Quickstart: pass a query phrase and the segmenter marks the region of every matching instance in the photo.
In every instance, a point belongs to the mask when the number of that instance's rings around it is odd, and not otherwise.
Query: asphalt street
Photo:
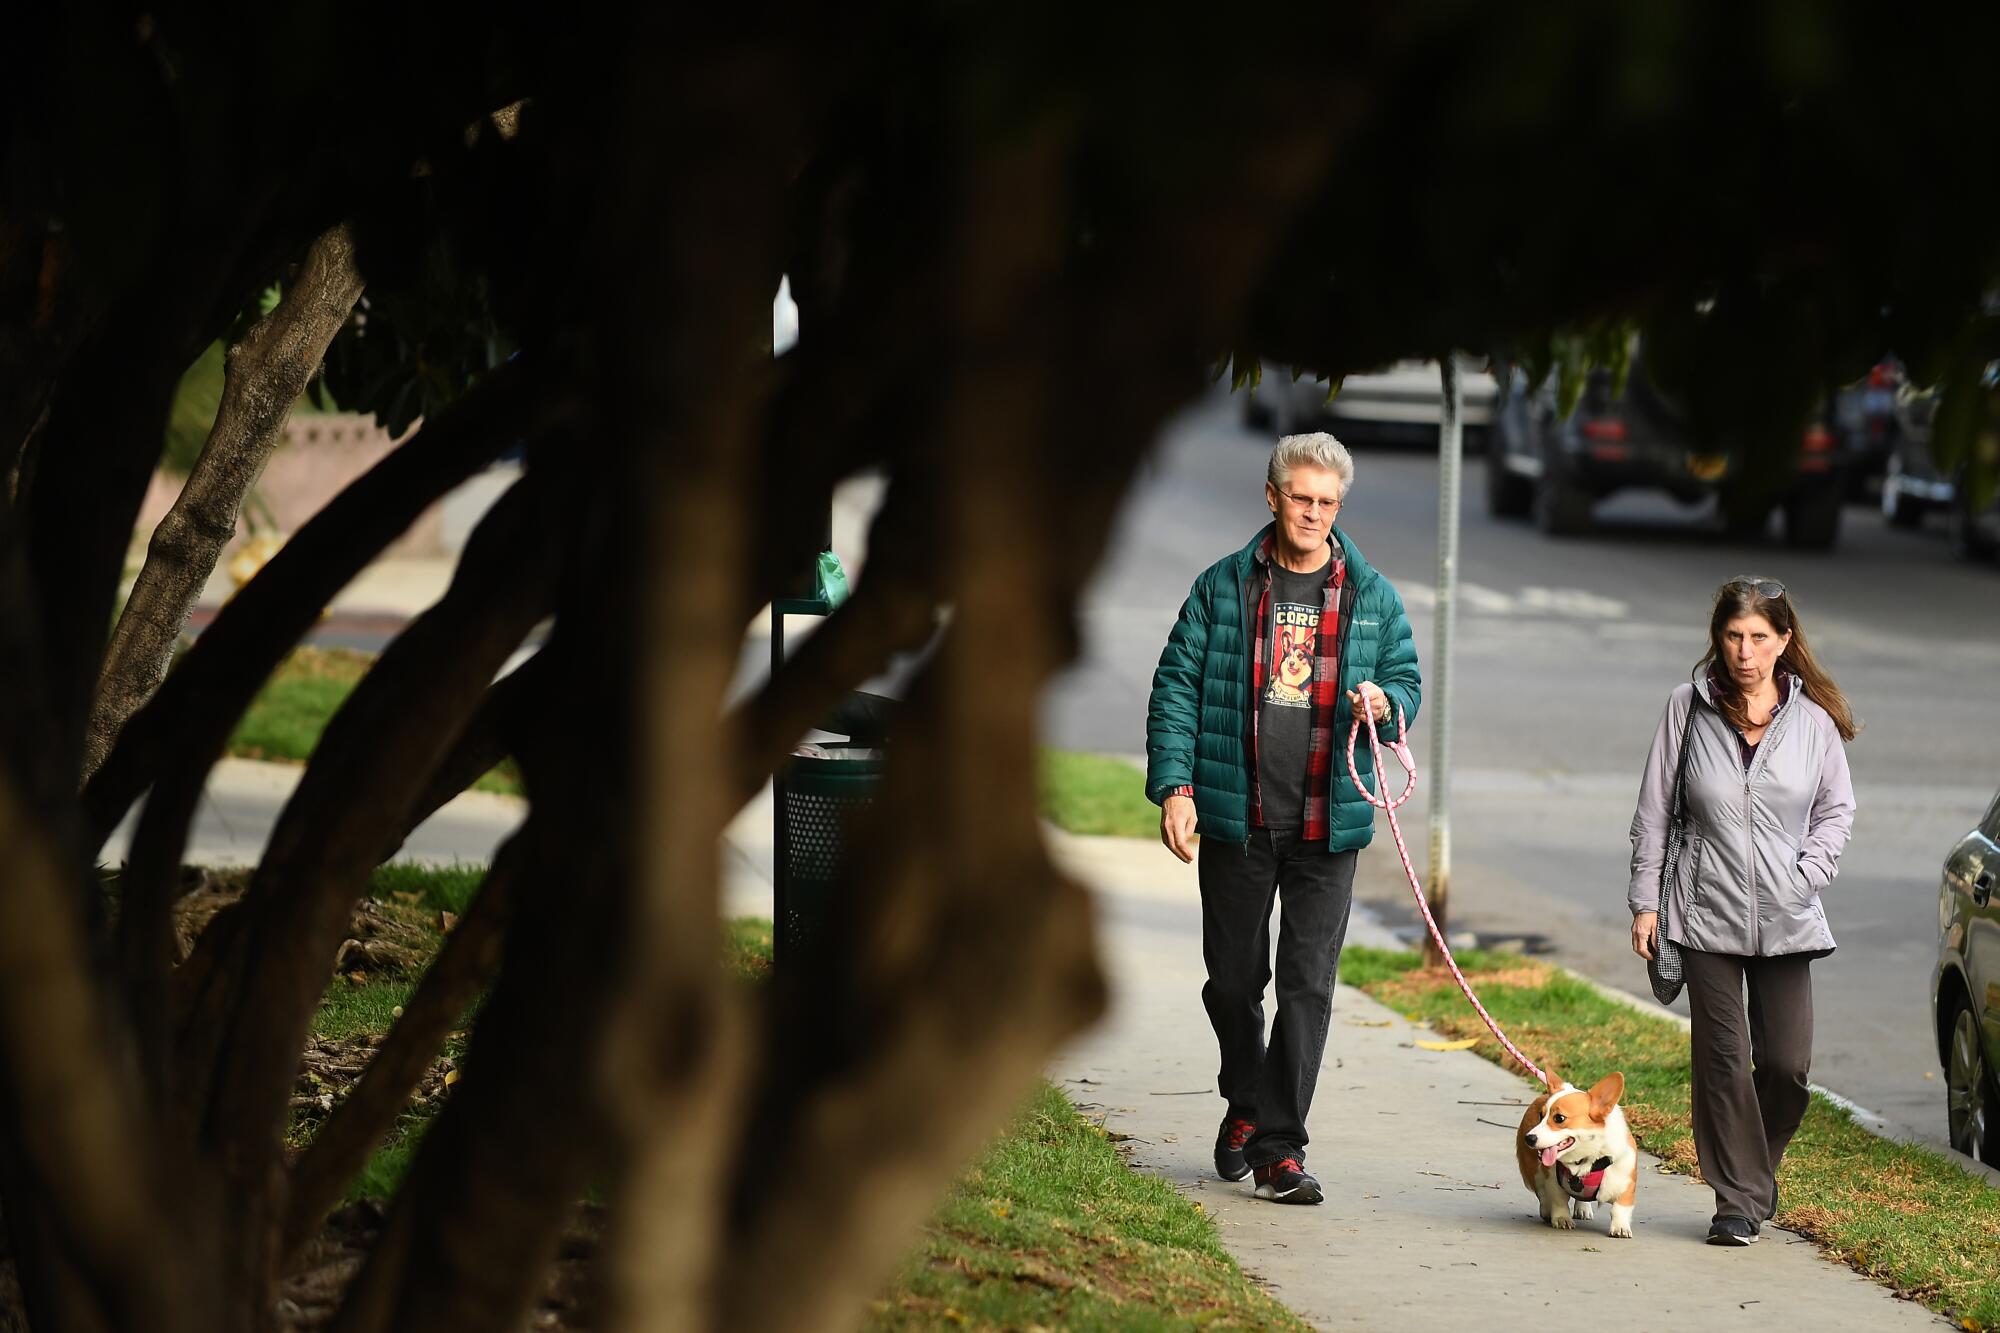
[[[1941,1143],[1944,1097],[1929,1010],[1940,866],[1946,850],[1978,820],[2000,776],[2000,570],[1951,561],[1938,531],[1892,531],[1870,507],[1850,506],[1839,549],[1822,555],[1791,551],[1778,541],[1728,542],[1708,513],[1637,492],[1604,503],[1594,535],[1562,540],[1484,513],[1482,459],[1466,459],[1453,714],[1451,922],[1454,930],[1520,945],[1626,990],[1645,990],[1642,965],[1630,954],[1625,889],[1637,773],[1667,694],[1701,655],[1711,594],[1722,580],[1744,572],[1780,578],[1790,588],[1815,651],[1847,692],[1866,728],[1849,749],[1859,806],[1852,842],[1824,902],[1841,949],[1816,967],[1816,1081],[1879,1113],[1906,1132]],[[1260,484],[1271,439],[1243,429],[1236,406],[1218,394],[1172,422],[1123,512],[1110,557],[1086,598],[1084,659],[1051,690],[1044,715],[1051,745],[1129,755],[1143,752],[1144,703],[1159,650],[1192,579],[1208,562],[1239,546],[1267,519]],[[1404,593],[1428,675],[1434,652],[1438,465],[1435,452],[1356,445],[1357,478],[1340,522],[1365,553]],[[1387,919],[1413,928],[1417,918],[1387,836],[1364,859],[1359,892]],[[1425,864],[1429,772],[1403,823],[1421,872]],[[1438,705],[1432,693],[1410,739],[1425,763]]]

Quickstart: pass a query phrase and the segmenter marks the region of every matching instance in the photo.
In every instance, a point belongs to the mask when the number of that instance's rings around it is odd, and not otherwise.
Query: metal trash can
[[[787,759],[774,790],[776,827],[774,905],[774,959],[781,961],[811,948],[824,936],[833,892],[843,861],[846,832],[853,812],[874,802],[884,765],[883,752],[876,748],[845,743],[807,745]]]

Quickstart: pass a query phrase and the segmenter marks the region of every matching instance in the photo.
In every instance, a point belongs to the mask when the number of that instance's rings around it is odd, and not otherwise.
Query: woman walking
[[[1650,960],[1657,930],[1681,947],[1692,1023],[1692,1125],[1702,1172],[1715,1191],[1716,1209],[1708,1238],[1711,1244],[1750,1245],[1777,1210],[1776,1169],[1807,1108],[1812,1031],[1811,962],[1836,948],[1820,900],[1849,837],[1855,805],[1843,744],[1857,733],[1847,699],[1813,657],[1786,588],[1775,580],[1739,577],[1718,589],[1709,626],[1710,644],[1690,683],[1674,688],[1652,743],[1631,828],[1633,851],[1629,898],[1634,952]],[[1683,794],[1685,834],[1675,874],[1663,890],[1661,876],[1683,736],[1687,747]]]

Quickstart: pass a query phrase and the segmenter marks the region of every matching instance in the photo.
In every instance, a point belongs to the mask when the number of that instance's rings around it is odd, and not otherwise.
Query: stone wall
[[[253,528],[260,531],[272,526],[284,536],[295,532],[338,493],[387,454],[398,442],[368,414],[294,415],[287,423],[283,439],[244,508],[255,522],[239,519],[237,536],[225,553],[225,562]],[[463,543],[464,522],[453,522],[449,541],[447,533],[447,507],[457,508],[449,497],[427,509],[404,535],[384,553],[390,556],[439,557],[454,553]],[[178,497],[183,479],[155,473],[149,488],[134,538],[136,551],[141,555],[153,529]]]

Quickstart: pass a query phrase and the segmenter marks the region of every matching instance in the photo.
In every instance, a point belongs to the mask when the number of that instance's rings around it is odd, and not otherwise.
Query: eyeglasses
[[[1726,586],[1748,587],[1754,590],[1758,595],[1767,599],[1777,599],[1786,596],[1786,586],[1774,579],[1762,579],[1749,576],[1738,576],[1731,579]]]
[[[1331,513],[1339,508],[1341,501],[1337,499],[1328,499],[1317,497],[1309,497],[1281,491],[1287,500],[1309,514],[1324,506]]]

